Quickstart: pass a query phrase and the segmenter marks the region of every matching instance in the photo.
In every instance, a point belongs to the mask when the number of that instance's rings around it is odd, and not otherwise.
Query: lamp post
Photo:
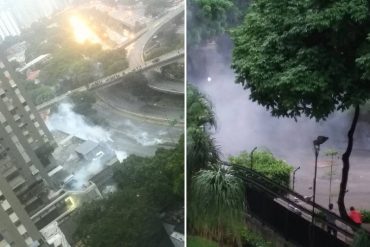
[[[300,166],[296,168],[293,172],[293,180],[292,189],[294,192],[295,184],[295,174],[300,168]]]
[[[315,207],[316,187],[317,169],[317,165],[318,157],[320,149],[320,145],[327,141],[328,139],[328,137],[322,136],[318,136],[316,140],[313,141],[313,143],[315,154],[315,167],[313,183],[313,199],[311,218],[312,216],[311,223],[311,246],[314,247],[314,225],[315,211]]]

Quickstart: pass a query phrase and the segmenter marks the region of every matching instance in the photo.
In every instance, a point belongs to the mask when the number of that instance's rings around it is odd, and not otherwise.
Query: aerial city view
[[[188,0],[187,5],[187,220],[187,246],[304,246],[311,247],[370,246],[370,139],[369,102],[370,97],[369,62],[370,13],[368,1],[303,1],[289,0],[277,1],[255,0]]]
[[[184,20],[184,2],[180,0],[109,0],[95,1],[73,0],[0,0],[0,212],[0,246],[32,247],[41,246],[67,247],[72,246],[184,246]]]

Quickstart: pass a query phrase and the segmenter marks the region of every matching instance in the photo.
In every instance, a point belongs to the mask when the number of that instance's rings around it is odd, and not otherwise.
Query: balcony
[[[18,187],[22,185],[26,182],[24,178],[20,176],[17,176],[17,177],[10,181],[9,184],[13,190],[17,189]]]

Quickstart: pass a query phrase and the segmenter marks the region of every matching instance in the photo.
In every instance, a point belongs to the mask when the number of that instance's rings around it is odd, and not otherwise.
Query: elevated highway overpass
[[[37,106],[37,110],[42,110],[47,108],[63,100],[69,96],[75,93],[83,92],[87,90],[94,90],[98,89],[102,87],[106,87],[114,85],[118,83],[122,82],[122,78],[131,73],[143,72],[170,64],[176,61],[184,61],[184,50],[177,50],[179,51],[174,51],[148,61],[137,67],[133,68],[131,66],[127,69],[106,77],[95,81],[90,83],[85,86],[80,87],[70,91],[44,103]]]

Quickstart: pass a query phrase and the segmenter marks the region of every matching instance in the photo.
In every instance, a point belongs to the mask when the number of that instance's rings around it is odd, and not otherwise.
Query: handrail
[[[223,161],[223,165],[228,166],[232,166],[235,172],[235,175],[244,181],[250,186],[254,187],[265,192],[269,196],[275,199],[279,199],[295,207],[311,217],[312,217],[312,212],[308,209],[295,200],[288,197],[290,196],[294,197],[307,205],[313,206],[313,202],[306,200],[304,196],[276,182],[264,175],[250,168],[244,166],[232,164]],[[347,226],[356,231],[361,228],[351,222],[345,220],[336,214],[321,206],[315,203],[315,208],[322,212],[326,215],[330,215],[344,226]],[[353,238],[354,234],[345,229],[339,225],[328,222],[326,218],[320,215],[315,214],[314,217],[318,218],[324,222],[325,224],[337,229],[337,231],[341,233],[347,237]],[[270,189],[274,187],[274,190]]]

